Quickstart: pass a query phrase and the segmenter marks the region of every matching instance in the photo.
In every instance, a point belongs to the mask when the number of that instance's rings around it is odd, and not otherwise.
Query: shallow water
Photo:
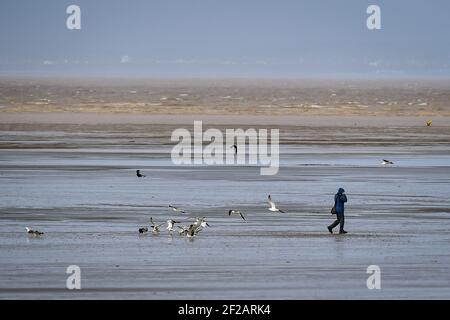
[[[126,142],[137,132],[125,126],[119,130],[100,126],[94,132],[80,128],[49,128],[41,131],[10,128],[2,131],[0,157],[0,299],[83,298],[220,299],[375,298],[450,298],[450,131],[441,127],[420,142],[421,132],[413,128],[392,129],[389,133],[395,140],[381,136],[377,129],[347,129],[345,145],[333,142],[328,131],[309,128],[287,128],[282,132],[281,167],[277,176],[260,176],[258,167],[232,166],[213,166],[182,167],[171,164],[167,130],[140,128],[145,134],[137,145]],[[137,229],[149,223],[151,215],[158,223],[173,218],[187,221],[196,216],[206,216],[211,226],[193,240],[176,235],[169,236],[165,230],[159,235],[138,236]],[[346,189],[349,199],[346,211],[347,236],[329,235],[326,227],[333,220],[329,212],[334,193],[340,185]],[[66,290],[66,267],[73,264],[80,265],[82,272],[82,291]],[[380,266],[382,273],[382,290],[368,290],[366,268],[374,264]],[[287,214],[273,214],[268,211],[266,199],[269,193]],[[46,232],[42,238],[30,237],[23,231],[26,225]],[[226,213],[231,208],[243,210],[247,221]],[[183,207],[189,213],[182,215],[168,210],[169,204]],[[288,141],[296,137],[314,136],[315,142]],[[138,167],[148,176],[144,179],[137,179],[134,172]],[[387,167],[380,164],[384,157],[394,161],[396,165]]]

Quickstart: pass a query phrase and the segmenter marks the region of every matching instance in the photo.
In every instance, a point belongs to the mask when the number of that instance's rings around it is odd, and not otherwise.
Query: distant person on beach
[[[339,189],[336,195],[335,193],[334,200],[334,206],[332,210],[332,214],[336,214],[337,218],[333,224],[329,226],[328,227],[329,232],[333,234],[333,228],[334,228],[338,225],[340,225],[340,229],[339,234],[344,234],[348,233],[344,230],[344,220],[345,222],[344,213],[344,205],[347,201],[347,198],[345,194],[345,190],[343,188],[339,188]]]

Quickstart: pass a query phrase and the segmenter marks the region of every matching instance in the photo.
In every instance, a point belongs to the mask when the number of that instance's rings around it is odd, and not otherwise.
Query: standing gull
[[[272,200],[271,195],[268,195],[268,201],[270,205],[269,210],[273,212],[276,212],[285,213],[285,212],[276,207],[275,203]]]
[[[244,221],[245,219],[245,218],[243,214],[243,213],[238,210],[229,210],[228,213],[229,216],[233,215],[231,214],[240,215],[240,216]]]

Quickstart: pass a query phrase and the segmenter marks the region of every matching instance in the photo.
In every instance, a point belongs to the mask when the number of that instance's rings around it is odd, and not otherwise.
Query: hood
[[[341,194],[345,192],[346,191],[342,188],[339,188],[338,190],[338,194]]]

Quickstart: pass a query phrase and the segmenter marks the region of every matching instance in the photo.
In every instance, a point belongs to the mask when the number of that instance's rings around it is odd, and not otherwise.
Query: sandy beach
[[[368,114],[363,107],[343,114],[339,104],[333,104],[326,111],[299,113],[295,111],[252,113],[251,104],[243,106],[242,114],[235,114],[232,108],[225,112],[196,112],[207,109],[207,102],[194,112],[189,112],[187,103],[177,112],[153,112],[151,107],[139,112],[105,112],[85,105],[80,109],[70,109],[70,104],[39,107],[11,104],[3,93],[0,114],[0,299],[350,299],[450,299],[450,134],[448,109],[437,100],[425,102],[419,94],[397,103],[398,110],[391,114],[375,105]],[[170,153],[174,143],[170,141],[171,131],[181,127],[192,129],[193,120],[202,120],[207,128],[280,128],[280,170],[276,176],[260,176],[258,166],[177,166],[172,163]],[[151,216],[160,223],[168,219],[187,219],[205,216],[211,226],[192,240],[162,231],[160,235],[138,235],[138,228],[148,224]],[[346,210],[346,235],[330,235],[325,227],[333,221],[330,211],[338,186],[346,189],[349,200]],[[382,276],[382,290],[369,290],[366,285],[368,265],[379,265]],[[82,275],[81,290],[68,290],[66,268],[70,265],[79,265]],[[268,212],[266,198],[270,193],[285,214]],[[407,116],[408,102],[421,99],[431,107],[421,111],[419,105]],[[44,231],[45,236],[35,237],[25,234],[25,226]],[[229,209],[239,209],[246,214],[246,221],[227,214]],[[15,102],[33,90],[16,88]],[[183,207],[188,213],[180,214],[169,210],[169,204]],[[141,169],[148,177],[139,180],[135,175],[135,169]],[[381,166],[381,159],[394,160],[394,166]],[[429,118],[434,119],[431,128],[424,124]],[[387,95],[382,101],[400,101]],[[365,92],[367,102],[375,96]],[[186,85],[186,91],[197,89]],[[146,91],[157,91],[151,86]]]

